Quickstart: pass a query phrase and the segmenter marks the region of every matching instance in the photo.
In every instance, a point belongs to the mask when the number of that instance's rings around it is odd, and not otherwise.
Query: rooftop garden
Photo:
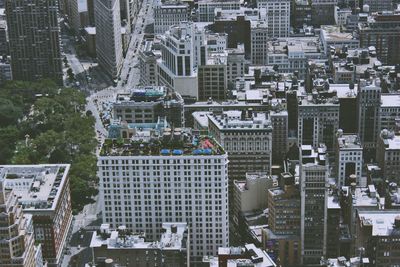
[[[119,139],[106,139],[102,147],[100,154],[102,156],[169,156],[192,155],[221,155],[225,153],[222,147],[213,139],[207,136],[194,136],[191,141],[175,140],[174,139],[170,140],[157,139],[151,140],[149,142],[118,138]]]

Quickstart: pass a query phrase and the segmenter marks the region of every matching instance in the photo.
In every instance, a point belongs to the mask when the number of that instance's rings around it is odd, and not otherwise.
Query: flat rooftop
[[[349,135],[345,134],[340,137],[338,137],[338,145],[340,149],[357,149],[362,150],[363,148],[360,141],[359,137],[356,135]]]
[[[208,115],[209,120],[221,130],[263,130],[272,131],[271,121],[269,119],[266,113],[259,112],[254,114],[253,113],[251,118],[242,118],[242,111],[236,111],[236,113],[231,116],[227,113],[219,114],[220,115],[214,114]]]
[[[395,218],[399,216],[399,210],[378,210],[376,211],[359,211],[358,216],[363,226],[372,226],[372,236],[389,236],[393,234],[400,235],[400,230],[394,227]]]
[[[153,131],[145,132],[149,134],[141,138],[135,135],[128,139],[105,139],[100,152],[100,156],[199,156],[203,155],[206,156],[221,155],[226,154],[224,150],[211,136],[207,136],[192,134],[191,129],[186,129],[176,128],[173,130],[169,128],[165,128],[163,132]]]
[[[19,202],[22,206],[24,210],[54,210],[60,197],[60,195],[66,181],[70,166],[69,164],[41,164],[37,165],[0,165],[0,180],[4,180],[5,189],[13,189],[15,194],[18,196]]]
[[[391,107],[400,108],[400,94],[381,94],[381,108],[389,108]]]
[[[349,41],[353,40],[356,42],[358,42],[358,40],[354,38],[352,33],[345,32],[341,32],[340,28],[339,26],[331,25],[322,25],[321,28],[321,35],[323,35],[325,40],[328,42],[345,41]]]
[[[138,234],[127,235],[123,237],[119,234],[121,230],[109,230],[109,224],[102,224],[100,232],[93,232],[90,247],[94,248],[97,247],[105,246],[109,249],[152,249],[173,250],[177,250],[186,249],[185,244],[186,240],[185,239],[186,223],[162,223],[162,233],[161,237],[159,241],[148,242],[144,241],[144,237]],[[123,226],[122,229],[127,230]]]

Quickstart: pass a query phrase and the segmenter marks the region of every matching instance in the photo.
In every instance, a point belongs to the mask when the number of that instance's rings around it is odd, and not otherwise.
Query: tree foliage
[[[75,89],[69,88],[59,88],[53,81],[44,80],[39,82],[32,83],[16,81],[9,82],[0,91],[0,164],[71,163],[70,176],[71,195],[74,212],[81,210],[84,205],[93,202],[92,196],[97,194],[96,159],[94,152],[97,145],[94,128],[95,118],[85,112],[86,99],[83,93]]]

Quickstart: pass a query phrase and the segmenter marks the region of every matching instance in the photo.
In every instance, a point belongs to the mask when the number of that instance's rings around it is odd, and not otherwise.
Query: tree
[[[0,98],[0,127],[5,127],[9,125],[14,125],[17,123],[18,119],[22,117],[22,111],[21,107],[14,105],[14,104],[11,100],[3,98]]]
[[[15,145],[19,137],[19,132],[16,126],[12,125],[2,128],[0,128],[0,164],[8,164],[14,153],[15,147]]]
[[[68,68],[67,73],[68,77],[71,82],[74,80],[75,76],[71,68]]]

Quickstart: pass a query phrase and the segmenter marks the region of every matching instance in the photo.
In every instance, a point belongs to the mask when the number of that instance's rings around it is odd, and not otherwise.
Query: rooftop
[[[349,149],[358,149],[362,150],[363,148],[360,141],[359,137],[356,135],[344,134],[340,134],[338,138],[338,145],[340,150]]]
[[[94,232],[91,240],[90,247],[98,247],[105,246],[109,249],[151,249],[174,250],[182,250],[186,249],[186,223],[162,223],[162,234],[159,241],[149,242],[144,241],[143,235],[137,234],[131,234],[123,225],[117,230],[111,231],[108,224],[102,224],[99,232]]]
[[[398,210],[380,210],[376,211],[358,211],[358,217],[360,221],[362,226],[372,226],[372,236],[389,236],[394,234],[399,236],[400,232],[399,227],[395,223],[395,218],[399,218],[397,219],[400,220]]]
[[[41,164],[37,165],[4,165],[0,166],[0,180],[4,180],[5,188],[13,189],[15,194],[18,196],[19,202],[22,206],[24,210],[51,210],[55,209],[63,187],[66,181],[70,166],[69,164]]]
[[[396,107],[400,107],[400,94],[382,94],[381,97],[381,108]]]
[[[211,136],[201,136],[192,133],[191,129],[186,129],[176,128],[173,130],[169,128],[165,128],[163,132],[155,130],[147,131],[145,135],[134,135],[128,139],[106,139],[101,149],[100,156],[198,156],[203,155],[207,156],[216,155],[221,155],[226,154],[224,150]]]
[[[272,131],[271,121],[269,119],[266,113],[254,113],[249,115],[249,113],[244,111],[243,112],[239,111],[230,111],[229,113],[225,112],[222,114],[218,114],[218,115],[214,113],[208,116],[209,120],[221,130],[261,130]]]
[[[380,135],[385,147],[385,150],[399,150],[400,148],[400,136],[396,135],[392,132],[389,132],[389,131],[385,129],[381,131],[381,135]]]
[[[341,31],[340,26],[332,25],[322,25],[321,28],[321,34],[325,40],[329,42],[330,41],[337,42],[344,41],[348,41],[353,40],[358,42],[358,40],[354,38],[352,33],[344,32]]]

